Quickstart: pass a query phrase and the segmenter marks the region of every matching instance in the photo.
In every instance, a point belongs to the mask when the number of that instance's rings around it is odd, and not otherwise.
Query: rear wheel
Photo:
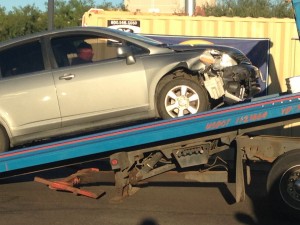
[[[275,161],[269,173],[267,183],[267,189],[269,196],[270,201],[275,210],[280,213],[284,213],[288,215],[293,217],[300,218],[300,150],[294,150],[283,155]]]
[[[5,130],[3,127],[0,127],[0,153],[7,151],[9,147],[9,139]]]
[[[164,119],[170,118],[174,118],[197,113],[203,111],[209,110],[209,104],[208,95],[205,89],[199,84],[191,78],[186,77],[186,78],[180,77],[182,78],[176,78],[171,80],[167,83],[158,91],[157,100],[157,107],[159,115]]]

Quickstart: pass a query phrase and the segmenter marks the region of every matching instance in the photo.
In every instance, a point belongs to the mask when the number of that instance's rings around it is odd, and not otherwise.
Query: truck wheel
[[[267,180],[267,189],[270,201],[275,210],[279,212],[295,218],[300,218],[300,150],[293,150],[279,157],[274,163],[269,173]]]
[[[157,100],[157,109],[160,117],[164,119],[170,118],[174,118],[205,111],[209,109],[209,104],[208,95],[205,89],[199,84],[195,81],[190,78],[178,78],[171,80],[167,83],[158,91]]]
[[[4,128],[2,127],[0,127],[0,153],[7,151],[9,147],[9,139]]]

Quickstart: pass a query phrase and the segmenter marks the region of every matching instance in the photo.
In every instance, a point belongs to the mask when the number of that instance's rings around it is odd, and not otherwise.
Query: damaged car
[[[215,45],[169,45],[142,35],[101,27],[75,27],[58,30],[47,31],[13,39],[0,44],[0,153],[13,147],[44,139],[102,129],[154,118],[169,119],[194,114],[224,105],[230,105],[252,97],[260,92],[259,80],[262,74],[240,50],[231,47]],[[75,64],[84,45],[88,49],[82,52],[91,56],[91,60],[85,63]]]

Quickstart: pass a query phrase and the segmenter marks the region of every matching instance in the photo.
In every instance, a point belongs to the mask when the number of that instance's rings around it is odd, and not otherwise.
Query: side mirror
[[[117,50],[117,56],[120,58],[126,58],[126,63],[129,65],[133,64],[137,61],[136,60],[131,50],[128,46],[121,46],[123,47],[118,47]]]

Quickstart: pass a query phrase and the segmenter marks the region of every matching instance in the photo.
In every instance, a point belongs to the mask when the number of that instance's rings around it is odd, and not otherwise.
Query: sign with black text
[[[140,21],[138,20],[121,20],[115,19],[117,20],[109,20],[108,19],[107,24],[108,22],[107,27],[120,30],[127,32],[135,33],[139,33],[141,32],[140,25]]]

